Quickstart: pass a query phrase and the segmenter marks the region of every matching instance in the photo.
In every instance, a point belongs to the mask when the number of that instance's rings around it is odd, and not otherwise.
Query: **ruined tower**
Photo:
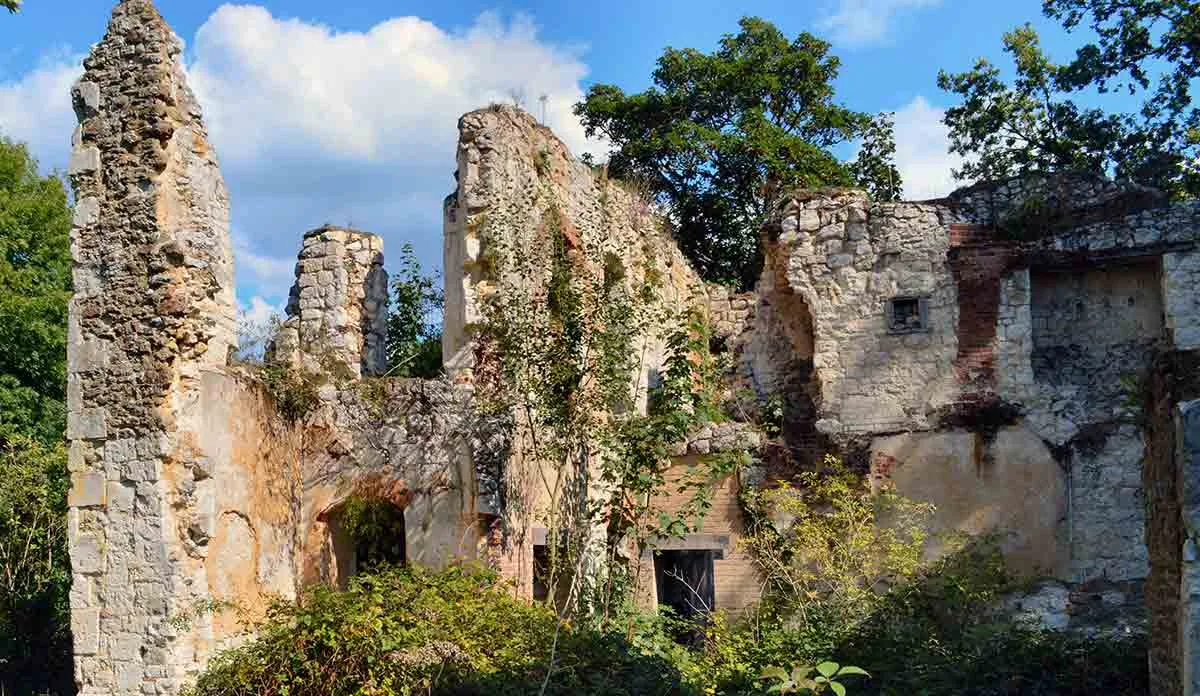
[[[224,365],[235,342],[235,311],[227,194],[194,97],[186,85],[179,59],[181,43],[148,0],[125,0],[116,7],[105,36],[85,61],[85,74],[71,91],[80,126],[74,137],[70,176],[77,198],[71,242],[75,294],[70,306],[68,423],[69,459],[72,483],[69,499],[73,586],[71,594],[76,676],[81,693],[164,693],[173,691],[193,665],[196,647],[189,635],[167,619],[185,609],[190,599],[205,599],[207,582],[195,561],[200,547],[213,534],[211,460],[198,450],[203,416],[199,395],[208,370]]]
[[[326,225],[305,233],[296,269],[296,280],[291,290],[286,311],[288,317],[271,347],[271,359],[311,373],[328,371],[345,379],[381,375],[387,371],[386,345],[388,289],[387,276],[383,268],[383,242],[377,235]]]

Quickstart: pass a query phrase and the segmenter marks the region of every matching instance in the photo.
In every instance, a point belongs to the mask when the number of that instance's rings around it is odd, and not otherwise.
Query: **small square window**
[[[888,301],[887,312],[888,332],[893,333],[910,333],[926,331],[929,329],[927,299],[918,297],[898,297]]]

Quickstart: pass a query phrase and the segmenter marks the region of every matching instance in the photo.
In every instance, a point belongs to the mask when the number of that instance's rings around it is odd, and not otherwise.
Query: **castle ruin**
[[[515,472],[520,456],[491,441],[488,420],[471,406],[481,357],[473,337],[486,298],[507,286],[485,259],[488,246],[536,242],[553,207],[571,246],[615,258],[632,278],[652,259],[663,270],[659,303],[674,312],[699,303],[734,358],[736,386],[782,403],[783,438],[792,461],[803,465],[836,451],[908,496],[936,504],[936,530],[996,535],[1012,569],[1059,580],[1064,604],[1088,600],[1099,586],[1131,605],[1145,594],[1154,694],[1200,694],[1200,380],[1196,378],[1200,343],[1200,203],[1170,201],[1156,191],[1086,176],[1038,176],[971,187],[934,202],[874,203],[858,190],[803,191],[784,197],[764,229],[766,265],[755,292],[738,294],[703,283],[675,246],[652,205],[574,158],[554,135],[518,109],[497,106],[465,115],[459,123],[458,186],[445,203],[445,379],[410,380],[385,377],[387,283],[379,238],[357,230],[323,227],[304,234],[285,322],[271,349],[271,360],[313,376],[313,409],[288,417],[258,373],[230,359],[237,342],[228,197],[194,97],[179,65],[180,42],[148,0],[123,0],[71,93],[79,120],[70,167],[76,202],[71,248],[75,266],[68,355],[71,593],[76,678],[81,694],[174,694],[241,631],[232,607],[251,613],[314,582],[341,583],[356,572],[355,550],[339,526],[339,510],[352,495],[370,492],[403,509],[405,559],[436,566],[462,558],[480,559],[501,570],[524,596],[535,595],[534,558],[547,530],[514,537],[492,479],[497,455]],[[738,490],[788,475],[763,452],[755,464],[719,482],[702,531],[656,544],[661,553],[690,554],[710,564],[715,608],[745,608],[757,598],[756,567],[739,546]],[[724,423],[697,432],[673,452],[679,467],[718,450],[758,450],[763,439],[749,423]],[[662,368],[662,343],[646,336],[640,373]],[[648,606],[658,601],[652,584],[642,593]]]

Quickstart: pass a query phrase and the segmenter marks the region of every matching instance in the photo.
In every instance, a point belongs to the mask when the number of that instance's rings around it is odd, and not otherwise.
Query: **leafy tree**
[[[951,151],[970,158],[955,175],[963,179],[995,179],[1030,171],[1083,170],[1134,180],[1181,195],[1195,195],[1200,189],[1200,109],[1191,106],[1190,85],[1200,72],[1200,16],[1191,0],[1044,0],[1043,12],[1071,30],[1087,22],[1098,38],[1078,49],[1074,60],[1065,64],[1053,63],[1042,50],[1037,33],[1028,24],[1003,35],[1004,49],[1013,59],[1017,77],[1006,83],[996,65],[982,59],[968,72],[938,74],[939,86],[960,96],[963,102],[947,110],[945,121],[950,128]],[[1140,109],[1126,114],[1078,104],[1078,97],[1094,92],[1102,96],[1117,92],[1144,97]]]
[[[0,137],[0,472],[0,625],[0,692],[11,694],[71,693],[72,685],[68,604],[70,573],[66,547],[66,458],[62,442],[65,408],[67,304],[71,288],[69,244],[70,212],[62,182],[54,176],[41,177],[25,146]]]
[[[0,440],[21,432],[49,444],[61,440],[64,420],[67,303],[71,286],[69,244],[71,217],[63,184],[56,176],[41,177],[25,146],[0,137]]]
[[[21,0],[0,0],[0,7],[6,8],[12,13],[19,11],[21,4]]]
[[[21,695],[73,693],[69,620],[69,593],[71,579],[66,540],[68,479],[65,451],[61,445],[48,446],[20,435],[0,443],[0,560],[0,693]]]
[[[575,108],[590,136],[602,135],[613,144],[608,170],[616,177],[641,182],[667,208],[682,250],[708,280],[752,286],[761,265],[759,226],[783,189],[855,184],[851,168],[837,159],[829,149],[867,134],[873,120],[868,114],[852,111],[835,102],[833,85],[841,62],[829,53],[829,44],[805,32],[790,41],[773,24],[758,18],[742,18],[739,33],[724,36],[715,53],[669,48],[659,57],[650,90],[630,95],[613,85],[597,83]]]
[[[442,367],[441,332],[438,324],[430,321],[431,316],[441,312],[444,301],[438,278],[424,274],[410,243],[402,246],[399,272],[392,278],[392,299],[389,311],[387,353],[392,375],[406,377],[432,377],[439,373]]]
[[[862,136],[862,143],[856,158],[850,165],[856,184],[867,190],[876,201],[899,201],[902,194],[902,178],[895,164],[894,113],[884,113],[874,117]]]

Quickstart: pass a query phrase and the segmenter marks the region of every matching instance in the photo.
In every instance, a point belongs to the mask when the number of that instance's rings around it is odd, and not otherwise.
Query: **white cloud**
[[[963,158],[948,152],[949,141],[947,128],[942,121],[945,110],[932,105],[922,96],[917,96],[895,112],[896,163],[903,180],[904,198],[911,200],[920,200],[945,196],[960,185],[954,181],[951,170],[960,166]]]
[[[236,267],[241,281],[247,281],[252,288],[261,289],[275,296],[286,296],[290,288],[291,282],[294,278],[295,258],[290,256],[274,256],[258,253],[252,250],[251,243],[245,236],[235,231],[232,241]]]
[[[82,57],[65,55],[49,57],[37,68],[12,81],[0,75],[0,134],[29,145],[34,155],[40,159],[44,169],[65,168],[70,147],[71,136],[76,124],[71,104],[70,87],[82,72]]]
[[[261,6],[226,4],[217,9],[199,29],[185,52],[189,80],[204,109],[205,119],[230,191],[240,298],[285,298],[303,232],[327,222],[352,225],[380,234],[392,251],[411,241],[426,268],[441,267],[441,201],[453,189],[458,118],[466,112],[521,92],[531,113],[542,115],[541,95],[546,95],[545,122],[578,154],[591,148],[570,107],[584,95],[580,83],[586,72],[578,49],[544,43],[531,19],[521,16],[508,21],[493,13],[482,14],[468,29],[448,31],[418,17],[393,18],[362,32],[344,32],[311,22],[277,17]],[[65,165],[74,123],[68,87],[79,71],[77,60],[61,60],[6,84],[0,77],[0,131],[29,142],[47,167]]]
[[[878,42],[886,38],[889,32],[890,24],[895,15],[905,11],[938,5],[942,0],[838,0],[837,8],[832,15],[821,22],[821,28],[832,32],[833,40],[841,44],[862,45]]]
[[[271,322],[274,318],[282,316],[283,308],[268,301],[261,296],[255,294],[247,304],[242,305],[239,309],[239,321],[254,325],[265,325]]]

